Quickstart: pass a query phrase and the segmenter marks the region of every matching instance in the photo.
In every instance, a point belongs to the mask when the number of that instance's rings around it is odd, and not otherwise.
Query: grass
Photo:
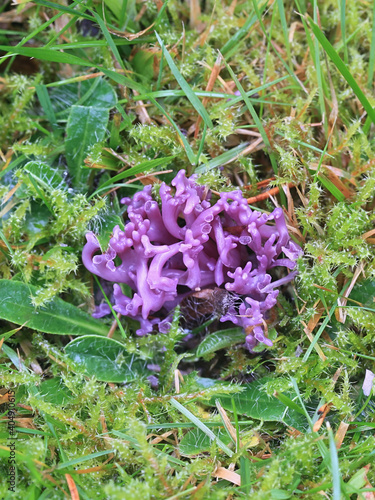
[[[374,221],[375,167],[374,88],[375,40],[374,6],[370,2],[240,1],[143,2],[86,0],[63,2],[37,1],[15,5],[8,1],[0,6],[0,474],[0,498],[11,499],[212,499],[373,499],[375,492],[374,388],[368,397],[361,390],[367,369],[375,373],[375,238]],[[304,248],[296,281],[282,289],[268,328],[275,341],[272,347],[257,346],[252,354],[244,350],[239,329],[220,324],[214,317],[186,332],[176,309],[170,333],[136,337],[137,322],[116,314],[95,320],[90,315],[101,297],[111,300],[111,289],[84,269],[80,256],[87,231],[94,231],[105,249],[115,225],[123,225],[124,208],[119,201],[149,184],[168,183],[181,168],[198,175],[214,192],[241,188],[252,209],[270,213],[276,204],[283,207],[291,236]],[[15,434],[10,431],[14,416]]]

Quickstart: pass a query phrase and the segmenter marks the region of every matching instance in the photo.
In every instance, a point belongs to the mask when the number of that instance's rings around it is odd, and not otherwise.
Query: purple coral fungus
[[[211,203],[211,190],[197,183],[195,174],[188,179],[181,169],[171,183],[173,188],[162,183],[159,191],[161,206],[153,198],[150,184],[131,198],[120,200],[127,205],[128,220],[123,231],[116,225],[108,249],[102,254],[97,237],[91,232],[86,235],[87,241],[82,254],[83,263],[88,270],[106,280],[114,282],[114,308],[117,312],[140,321],[139,335],[150,333],[157,326],[161,333],[168,331],[171,311],[188,295],[201,290],[221,287],[238,297],[237,303],[226,310],[220,321],[229,321],[244,328],[246,345],[251,350],[259,341],[271,347],[272,342],[266,335],[265,321],[268,312],[275,305],[279,286],[292,280],[296,274],[296,270],[274,282],[269,271],[278,266],[293,270],[302,249],[289,236],[282,209],[277,207],[270,215],[250,209],[241,191],[222,192],[216,202]],[[133,298],[126,297],[117,283],[125,283],[134,291]],[[97,311],[97,317],[107,313],[105,306]],[[164,319],[154,315],[160,311],[165,312]],[[114,264],[116,256],[122,262],[118,265]]]

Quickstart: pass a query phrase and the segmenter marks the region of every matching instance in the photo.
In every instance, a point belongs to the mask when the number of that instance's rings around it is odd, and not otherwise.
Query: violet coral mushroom
[[[106,280],[114,282],[115,311],[140,321],[140,328],[136,333],[143,336],[158,327],[160,332],[167,332],[170,325],[171,312],[186,296],[200,290],[221,287],[239,298],[225,312],[220,321],[229,321],[243,328],[246,345],[251,350],[259,341],[270,347],[273,343],[266,335],[265,322],[268,312],[275,304],[279,292],[278,287],[292,280],[298,271],[292,272],[274,282],[269,270],[279,266],[292,270],[296,268],[296,260],[303,251],[289,236],[282,209],[277,207],[270,215],[250,209],[241,191],[222,192],[217,202],[211,203],[211,193],[209,189],[196,183],[196,175],[187,178],[182,169],[171,182],[173,189],[162,182],[160,189],[161,207],[153,198],[151,185],[147,186],[131,198],[125,198],[120,201],[127,206],[128,221],[122,231],[119,226],[115,227],[107,250],[102,254],[98,238],[91,231],[86,235],[87,241],[82,254],[83,263],[88,270]],[[125,297],[118,283],[125,283],[134,291],[133,298]],[[110,309],[100,306],[96,313],[97,317],[104,315]],[[161,311],[164,315],[164,319],[154,315]],[[116,257],[122,262],[118,266],[115,262]]]

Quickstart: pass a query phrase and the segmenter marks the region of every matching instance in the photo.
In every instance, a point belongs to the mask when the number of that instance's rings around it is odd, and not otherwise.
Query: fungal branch
[[[116,225],[107,250],[102,254],[97,237],[91,232],[86,235],[87,241],[82,254],[83,262],[88,270],[106,280],[114,282],[114,309],[123,315],[131,317],[141,322],[137,335],[144,335],[156,329],[160,332],[168,332],[174,308],[187,297],[202,290],[221,288],[237,298],[223,310],[219,321],[229,321],[244,328],[244,339],[250,351],[259,341],[269,346],[273,343],[267,336],[265,321],[269,312],[276,302],[280,286],[292,280],[296,274],[296,260],[303,251],[289,236],[282,210],[278,207],[269,215],[251,209],[240,191],[222,192],[216,201],[212,200],[212,193],[207,187],[197,184],[196,176],[186,177],[184,170],[180,170],[172,182],[172,187],[162,184],[159,193],[161,205],[153,198],[151,186],[147,186],[131,198],[124,198],[121,202],[127,206],[128,221],[123,231]],[[284,267],[292,272],[275,281],[269,272],[276,267]],[[135,292],[130,299],[122,293],[119,283],[125,283]],[[97,315],[104,315],[110,311],[102,305]],[[114,264],[116,256],[122,262],[118,265]]]

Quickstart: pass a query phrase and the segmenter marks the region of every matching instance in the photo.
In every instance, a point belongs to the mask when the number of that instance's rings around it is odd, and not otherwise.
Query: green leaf
[[[49,191],[52,189],[60,189],[65,186],[63,179],[58,172],[56,168],[51,168],[48,164],[38,161],[30,161],[24,166],[24,170],[30,174],[43,188]]]
[[[320,173],[317,177],[327,190],[339,201],[344,201],[345,197],[343,193],[325,176],[321,174]]]
[[[122,343],[110,338],[90,335],[81,337],[75,339],[66,346],[65,351],[69,358],[79,365],[79,371],[89,376],[93,376],[98,380],[108,382],[119,383],[130,382],[145,377],[151,373],[147,371],[146,364],[148,363],[138,358],[133,354],[129,354]]]
[[[103,140],[105,135],[109,118],[109,110],[105,108],[80,106],[74,105],[71,109],[66,129],[67,136],[65,144],[66,150],[66,157],[69,170],[72,177],[72,182],[75,187],[79,187],[86,182],[91,172],[82,169],[83,164],[91,146]]]
[[[89,66],[92,65],[89,61],[82,59],[79,57],[59,51],[37,47],[18,47],[6,46],[0,45],[0,50],[7,52],[11,54],[18,54],[37,59],[65,64]]]
[[[49,92],[54,111],[60,116],[63,114],[67,115],[72,105],[89,106],[103,108],[111,108],[117,105],[117,97],[112,85],[105,78],[97,78],[93,80],[86,80],[79,82],[72,83],[50,89]]]
[[[132,66],[137,74],[142,75],[146,80],[150,81],[153,79],[154,69],[153,65],[154,63],[154,53],[147,50],[139,50],[135,55],[132,61]]]
[[[106,68],[96,65],[92,62],[70,54],[62,52],[58,50],[41,48],[27,47],[16,47],[0,45],[0,51],[5,51],[11,54],[18,54],[37,59],[71,65],[75,65],[95,68],[102,72],[114,81],[120,84],[136,90],[140,93],[144,93],[145,89],[143,86],[124,76]]]
[[[356,81],[345,64],[335,50],[317,24],[316,24],[309,18],[308,21],[314,34],[333,63],[352,89],[354,93],[363,106],[367,113],[373,123],[375,123],[375,110],[374,110]]]
[[[157,38],[163,52],[165,58],[174,76],[187,97],[195,109],[209,128],[213,128],[213,124],[206,110],[201,102],[197,97],[185,79],[181,74],[174,62],[168,51],[165,47],[163,42],[157,32],[155,32]]]
[[[41,105],[48,119],[52,125],[55,130],[57,127],[56,117],[54,111],[51,100],[49,95],[48,90],[45,85],[37,85],[36,87],[36,91]]]
[[[120,229],[123,230],[124,228],[124,222],[122,218],[118,215],[114,213],[108,213],[110,214],[105,214],[101,217],[100,221],[101,225],[99,231],[95,231],[96,234],[103,252],[107,250],[109,242],[113,232],[113,230],[116,225],[120,226]]]
[[[238,414],[242,414],[255,419],[267,421],[278,421],[294,427],[298,429],[302,429],[305,423],[305,419],[296,411],[285,407],[285,405],[274,396],[269,396],[262,388],[267,381],[272,379],[269,377],[265,377],[244,386],[244,390],[240,393],[233,396],[224,395],[220,397],[220,401],[225,410],[233,411],[232,400],[234,400],[236,409]],[[215,405],[214,401],[210,401],[210,404]]]
[[[69,461],[58,464],[57,469],[61,469],[75,466],[76,465],[96,458],[114,453],[117,450],[113,449],[108,449],[110,450],[105,450],[86,455],[83,456]]]
[[[73,393],[68,389],[60,378],[56,377],[44,381],[38,386],[39,392],[38,396],[42,398],[45,402],[61,406],[65,405],[73,397]]]
[[[241,490],[245,492],[244,493],[248,495],[250,494],[251,480],[251,474],[250,470],[251,464],[250,460],[246,457],[242,456],[240,458],[240,468],[241,486]]]
[[[208,437],[209,440],[214,441],[229,457],[233,457],[233,453],[221,439],[212,431],[198,418],[193,414],[184,406],[172,397],[170,401],[171,405],[178,410],[187,418]]]
[[[372,90],[372,85],[374,76],[375,60],[375,2],[373,2],[372,17],[372,28],[371,45],[369,59],[368,72],[368,76],[367,85],[370,90]]]
[[[194,428],[186,433],[180,442],[178,447],[179,451],[182,455],[195,455],[199,454],[203,452],[209,451],[212,445],[212,441],[203,431],[198,428]],[[224,428],[219,428],[216,432],[216,436],[226,445],[230,445],[231,440]]]
[[[45,205],[41,205],[37,203],[31,202],[29,211],[26,215],[24,228],[26,232],[31,236],[37,235],[37,234],[41,235],[42,231],[48,225],[50,214],[51,216],[49,209]]]
[[[196,353],[197,357],[202,357],[215,352],[218,350],[226,348],[238,343],[244,343],[245,339],[245,336],[242,328],[230,328],[230,329],[219,331],[207,336],[201,343],[198,347]]]
[[[222,165],[224,165],[232,161],[237,157],[239,157],[245,148],[249,146],[249,142],[245,142],[229,150],[201,165],[195,169],[195,173],[203,173]]]
[[[45,6],[54,9],[58,11],[61,11],[74,16],[77,16],[94,21],[94,18],[84,12],[77,10],[71,8],[61,4],[52,2],[47,0],[35,0],[34,2],[35,4]]]
[[[59,298],[55,298],[44,307],[36,309],[31,302],[31,295],[36,295],[38,288],[21,282],[2,279],[0,281],[0,318],[20,325],[27,323],[26,327],[47,333],[63,335],[106,335],[108,330],[105,325],[79,309],[73,305],[66,302]]]
[[[178,126],[172,118],[164,108],[154,99],[150,96],[149,99],[167,118],[173,127],[174,127],[180,138],[184,148],[187,156],[191,164],[194,165],[195,163],[195,156],[193,151],[191,147],[184,134],[183,134]]]
[[[242,27],[229,39],[221,49],[221,53],[229,57],[232,55],[243,38],[248,35],[250,28],[254,25],[258,18],[256,14],[248,17],[246,21]],[[260,11],[262,14],[267,4],[267,1],[260,7]]]
[[[350,294],[349,298],[357,302],[360,302],[363,306],[370,307],[374,308],[375,286],[375,280],[369,279],[360,282],[355,284],[351,293]],[[348,305],[352,306],[354,302],[348,301]]]
[[[93,12],[93,15],[95,18],[100,27],[100,28],[103,33],[108,45],[112,51],[113,54],[120,65],[125,71],[125,67],[122,59],[111,35],[109,32],[105,22],[96,12]]]
[[[170,163],[176,156],[170,156],[168,157],[157,158],[152,160],[148,160],[128,169],[104,182],[100,187],[90,198],[94,196],[105,188],[113,184],[118,181],[132,176],[136,174],[146,172],[156,167]]]
[[[273,500],[287,500],[287,499],[291,498],[292,494],[286,490],[278,489],[272,489],[270,492],[270,498]]]

